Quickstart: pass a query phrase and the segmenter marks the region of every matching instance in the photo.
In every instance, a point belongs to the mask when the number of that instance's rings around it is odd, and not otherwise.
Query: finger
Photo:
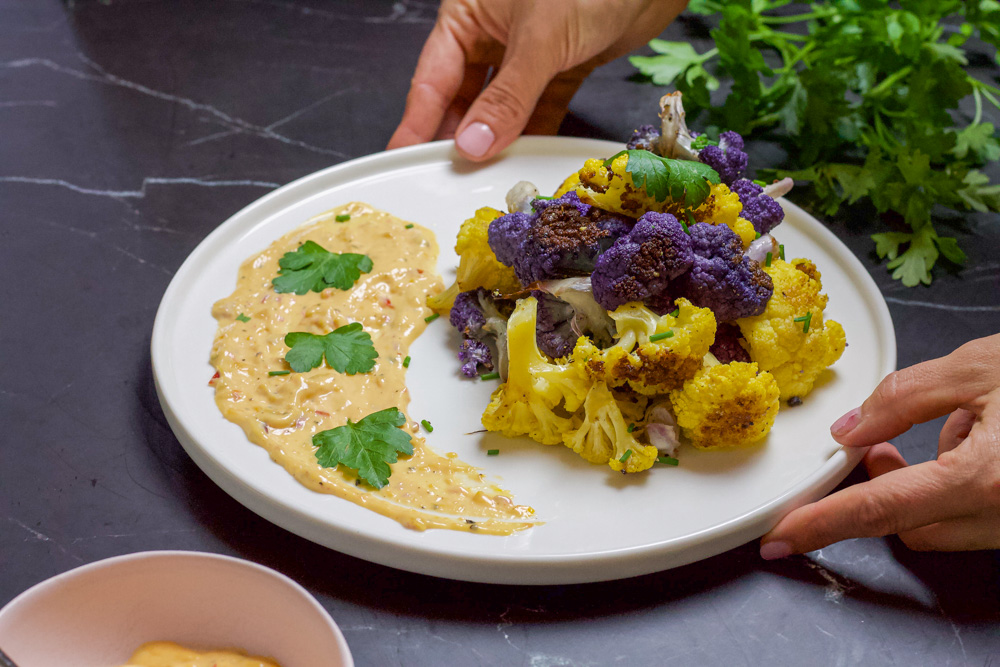
[[[546,87],[524,129],[524,134],[537,135],[547,135],[556,134],[568,110],[569,103],[590,71],[589,67],[585,69],[577,68],[560,74],[551,82]]]
[[[539,99],[549,83],[558,71],[554,64],[531,56],[538,54],[512,44],[508,49],[505,59],[495,77],[476,99],[457,130],[456,139],[456,149],[466,158],[479,161],[492,157],[512,142],[524,129]]]
[[[901,533],[899,536],[906,546],[916,551],[958,551],[1000,548],[1000,519],[995,515],[980,514],[973,516],[944,521]]]
[[[912,425],[925,422],[952,412],[961,407],[972,409],[977,406],[977,400],[993,389],[998,382],[995,366],[1000,348],[1000,334],[968,343],[946,357],[925,362],[889,374],[863,404],[837,420],[831,428],[831,432],[836,440],[845,446],[867,446],[888,440],[908,430]]]
[[[462,85],[465,76],[466,56],[461,46],[452,33],[439,22],[432,31],[420,54],[400,124],[389,141],[387,148],[391,149],[425,142],[433,139],[449,106]]]
[[[844,489],[821,500],[793,511],[785,517],[762,539],[761,556],[768,559],[815,550],[844,539],[881,536],[915,529],[932,523],[966,515],[975,510],[974,494],[962,493],[958,487],[966,480],[960,473],[935,461],[888,471],[867,482]]]
[[[449,139],[454,137],[455,131],[476,98],[482,90],[489,74],[491,67],[485,64],[468,65],[463,82],[440,122],[439,126],[435,134],[435,139]]]
[[[973,412],[963,409],[958,409],[948,417],[939,435],[938,456],[952,450],[968,437],[977,419],[977,415]]]
[[[865,455],[863,461],[869,476],[872,479],[893,471],[904,468],[908,465],[905,460],[895,447],[889,443],[881,443],[871,447]]]

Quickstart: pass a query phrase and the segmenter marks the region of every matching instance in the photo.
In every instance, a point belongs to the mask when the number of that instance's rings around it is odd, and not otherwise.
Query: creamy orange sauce
[[[404,429],[413,436],[414,453],[392,464],[388,485],[379,490],[368,485],[342,465],[334,469],[319,466],[311,436],[394,406],[405,412],[409,402],[403,361],[413,340],[428,326],[423,319],[433,313],[426,307],[426,297],[441,290],[442,280],[436,269],[438,247],[432,232],[418,224],[406,229],[407,222],[365,204],[353,203],[322,214],[242,264],[234,293],[216,303],[212,311],[219,324],[210,360],[219,375],[214,381],[216,403],[225,418],[239,425],[251,441],[262,447],[299,482],[314,491],[333,494],[391,518],[414,530],[439,528],[505,535],[534,525],[532,508],[515,504],[508,492],[486,481],[478,469],[450,456],[437,455],[418,434],[418,424],[408,418]],[[284,336],[296,330],[322,335],[352,322],[361,322],[379,354],[372,372],[347,376],[323,365],[308,372],[269,377],[269,371],[286,370]],[[303,295],[275,293],[270,282],[278,275],[278,259],[310,239],[330,252],[366,254],[374,265],[350,290],[328,289]],[[350,214],[349,222],[336,223],[336,215]]]
[[[281,667],[271,659],[256,656],[252,656],[242,651],[233,649],[217,650],[201,652],[186,648],[173,642],[160,641],[145,643],[136,650],[124,667]]]

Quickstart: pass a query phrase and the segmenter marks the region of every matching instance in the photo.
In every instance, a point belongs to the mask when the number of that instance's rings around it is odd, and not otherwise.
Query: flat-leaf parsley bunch
[[[655,84],[672,85],[683,92],[690,111],[707,110],[712,124],[746,135],[767,134],[787,144],[790,169],[773,171],[773,175],[811,181],[822,214],[834,215],[842,204],[868,198],[879,212],[898,211],[911,230],[873,234],[879,256],[888,259],[894,277],[909,286],[931,283],[931,270],[940,255],[959,265],[967,259],[954,238],[939,236],[932,222],[932,209],[938,205],[955,210],[1000,211],[1000,189],[977,167],[1000,158],[1000,147],[993,124],[982,120],[984,103],[1000,107],[1000,89],[967,73],[964,45],[974,36],[995,47],[1000,45],[1000,1],[991,0],[834,0],[803,5],[799,14],[787,0],[692,0],[688,10],[703,15],[721,15],[719,26],[710,32],[716,47],[700,55],[688,43],[654,40],[649,45],[660,55],[630,59]],[[723,105],[712,106],[709,98],[725,75],[733,84]],[[960,100],[973,96],[975,116],[965,121],[957,111]]]

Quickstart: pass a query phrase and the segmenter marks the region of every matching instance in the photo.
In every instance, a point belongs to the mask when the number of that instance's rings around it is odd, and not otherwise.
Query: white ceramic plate
[[[458,260],[451,250],[460,223],[480,206],[504,207],[505,192],[520,179],[532,180],[544,192],[551,192],[588,157],[607,157],[622,147],[607,141],[527,136],[486,166],[475,167],[458,159],[447,141],[378,154],[326,169],[285,186],[243,209],[210,234],[179,269],[160,305],[153,332],[152,359],[161,403],[176,436],[197,464],[229,494],[260,515],[308,539],[361,558],[415,572],[479,582],[541,584],[583,582],[623,578],[677,566],[714,555],[762,535],[786,512],[831,490],[859,460],[859,453],[842,451],[829,436],[828,425],[862,400],[895,365],[895,338],[887,307],[863,265],[822,224],[785,201],[786,220],[775,232],[790,258],[804,255],[817,262],[829,300],[827,316],[844,324],[850,345],[825,382],[797,409],[783,408],[765,445],[748,451],[709,454],[685,448],[678,468],[658,466],[644,474],[625,477],[585,462],[568,450],[489,434],[464,435],[481,428],[479,418],[495,383],[462,379],[454,355],[457,337],[442,317],[414,343],[407,380],[411,393],[410,417],[430,420],[436,428],[427,440],[437,451],[451,451],[500,480],[519,502],[533,506],[544,525],[506,538],[448,531],[412,532],[391,520],[340,499],[306,490],[220,415],[207,382],[214,372],[207,360],[217,324],[210,314],[212,303],[232,292],[240,263],[319,212],[356,199],[434,229],[442,248],[440,270],[450,283]],[[501,449],[500,456],[486,457],[492,448]]]
[[[37,584],[0,609],[0,646],[21,667],[110,667],[124,664],[139,645],[152,641],[172,641],[196,649],[239,648],[253,654],[275,658],[283,667],[354,667],[345,639],[331,617],[303,587],[276,571],[244,560],[207,553],[176,551],[150,551],[120,556],[82,566]]]

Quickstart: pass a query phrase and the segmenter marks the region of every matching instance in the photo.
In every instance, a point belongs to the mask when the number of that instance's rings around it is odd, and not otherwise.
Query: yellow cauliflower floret
[[[504,214],[500,211],[489,207],[482,207],[461,225],[457,238],[455,249],[460,258],[455,283],[440,294],[428,298],[428,306],[437,311],[449,311],[457,295],[461,292],[482,288],[508,293],[519,291],[521,287],[513,269],[502,264],[497,260],[488,242],[488,229],[491,222]]]
[[[641,394],[649,396],[666,393],[679,387],[702,367],[703,360],[715,338],[716,326],[715,316],[710,309],[697,307],[682,297],[676,301],[677,315],[667,314],[660,317],[639,302],[625,304],[610,314],[616,323],[616,344],[602,351],[585,338],[580,339],[574,349],[573,359],[581,364],[589,375],[614,387],[627,386]]]
[[[728,364],[707,366],[700,371],[680,389],[670,392],[670,398],[678,425],[693,445],[701,449],[718,449],[745,446],[760,442],[770,431],[779,408],[779,389],[775,380],[768,372],[758,372],[757,363],[732,362]]]
[[[637,421],[634,414],[630,420],[622,413],[622,406],[604,382],[596,382],[587,395],[581,413],[576,416],[573,429],[565,434],[564,444],[585,459],[593,463],[608,464],[613,470],[631,473],[649,469],[657,459],[657,450],[654,446],[641,444],[629,430],[629,425]]]
[[[482,422],[486,430],[500,432],[508,436],[526,435],[543,444],[560,444],[563,440],[563,434],[572,428],[571,419],[555,412],[573,413],[583,404],[592,383],[579,366],[569,363],[553,363],[538,350],[536,339],[537,299],[530,297],[519,301],[508,322],[508,380],[496,390],[482,416]]]
[[[819,374],[841,356],[846,346],[846,339],[842,325],[832,320],[824,320],[823,313],[828,297],[822,293],[821,275],[811,261],[797,258],[790,263],[779,259],[773,259],[770,267],[763,267],[773,281],[774,291],[762,315],[736,320],[749,347],[749,354],[762,370],[769,371],[777,382],[783,400],[795,397],[803,397],[811,391]]]

